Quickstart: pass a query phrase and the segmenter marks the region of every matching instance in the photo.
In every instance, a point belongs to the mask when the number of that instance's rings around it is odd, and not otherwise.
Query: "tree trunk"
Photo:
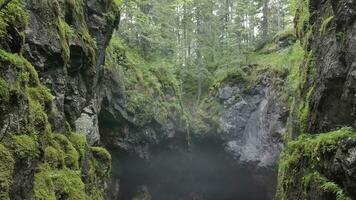
[[[268,36],[268,14],[269,10],[268,6],[269,0],[264,0],[263,8],[262,11],[263,17],[262,24],[261,29],[262,27],[262,35],[263,39],[266,39]]]

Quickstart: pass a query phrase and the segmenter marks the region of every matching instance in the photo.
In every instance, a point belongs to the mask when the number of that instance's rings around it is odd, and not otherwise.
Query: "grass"
[[[304,57],[304,51],[299,41],[293,45],[285,49],[279,51],[275,50],[267,54],[259,52],[253,53],[248,56],[248,63],[258,65],[258,69],[254,70],[250,79],[254,82],[259,81],[260,76],[265,74],[266,70],[271,73],[276,77],[286,75],[287,84],[284,87],[286,98],[292,101],[289,97],[293,96],[299,90],[301,81],[299,66],[302,64]]]

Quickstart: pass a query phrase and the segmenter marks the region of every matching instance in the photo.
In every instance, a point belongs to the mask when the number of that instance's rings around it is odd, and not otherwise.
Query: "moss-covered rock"
[[[356,132],[349,128],[342,128],[342,129],[335,131],[318,135],[303,135],[288,144],[281,157],[279,165],[279,177],[278,184],[277,199],[314,199],[309,196],[319,192],[321,196],[323,192],[330,196],[327,199],[350,199],[347,195],[343,186],[334,181],[339,181],[339,178],[329,172],[328,166],[335,158],[338,152],[342,142],[351,138],[356,138]],[[322,199],[320,196],[316,199]]]
[[[69,168],[74,170],[78,170],[79,168],[79,154],[72,144],[67,138],[66,136],[60,134],[56,134],[55,136],[54,134],[54,144],[55,148],[61,151],[64,155],[64,160],[65,166]]]
[[[12,146],[13,150],[13,151],[18,159],[37,159],[39,156],[40,152],[39,145],[36,139],[36,136],[24,135],[16,135],[12,137],[12,144],[9,146]]]
[[[14,168],[15,161],[13,156],[11,152],[4,146],[1,143],[0,146],[0,193],[0,199],[9,200],[10,200],[9,193],[10,188],[12,183],[12,175]]]
[[[20,0],[12,0],[6,7],[0,11],[0,47],[11,51],[12,52],[19,52],[22,50],[22,46],[24,42],[24,35],[22,32],[26,28],[28,17],[27,13],[23,8],[23,2]]]
[[[93,177],[95,184],[90,183],[90,186],[95,186],[97,199],[104,199],[104,180],[108,175],[111,163],[110,155],[99,153],[104,151],[96,151],[95,159],[89,149],[84,135],[73,133],[68,129],[67,135],[53,133],[48,115],[58,111],[53,103],[54,98],[49,89],[42,84],[35,68],[21,53],[24,40],[24,30],[27,23],[28,17],[21,1],[14,0],[4,9],[0,11],[0,73],[0,102],[2,115],[0,120],[9,119],[7,127],[0,137],[0,199],[5,199],[15,198],[47,200],[56,199],[93,199],[86,194],[86,189],[88,184],[82,176],[83,166],[81,161],[85,159],[89,161],[97,159]],[[96,54],[96,47],[94,39],[89,34],[81,0],[72,2],[72,8],[66,11],[75,13],[78,25],[69,25],[65,20],[62,5],[55,0],[38,5],[40,9],[47,9],[47,20],[52,20],[50,25],[56,25],[62,50],[63,60],[70,60],[70,42],[76,39],[84,46],[86,55],[94,67]],[[22,174],[29,177],[20,177],[27,180],[25,189],[18,194],[12,194],[10,190],[17,191],[20,184],[18,177],[13,175],[18,170],[26,170]],[[15,118],[17,122],[12,122]]]
[[[46,164],[40,166],[40,170],[35,176],[34,199],[42,200],[68,199],[73,199],[84,200],[88,199],[85,193],[85,185],[81,179],[80,175],[78,172],[66,169],[58,170],[52,168]]]

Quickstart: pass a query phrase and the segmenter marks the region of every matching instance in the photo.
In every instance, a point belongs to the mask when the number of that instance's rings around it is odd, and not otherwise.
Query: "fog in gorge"
[[[149,163],[132,155],[118,151],[113,151],[113,177],[119,180],[120,185],[119,200],[145,200],[149,196],[154,200],[269,200],[271,197],[266,188],[254,173],[246,166],[238,165],[236,161],[229,157],[223,149],[222,144],[212,138],[194,144],[189,148],[175,148],[169,145],[157,147],[152,154]],[[275,185],[274,175],[272,174],[268,184]]]

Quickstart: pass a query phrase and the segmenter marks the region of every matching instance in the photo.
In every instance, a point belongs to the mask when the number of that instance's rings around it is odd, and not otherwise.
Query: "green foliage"
[[[91,64],[92,70],[96,63],[96,43],[92,36],[89,33],[86,19],[84,15],[83,4],[82,0],[69,0],[62,4],[57,0],[51,0],[51,2],[48,2],[50,11],[54,18],[53,20],[58,32],[59,37],[62,50],[62,57],[65,62],[69,62],[71,54],[70,49],[70,45],[71,41],[80,42],[85,54],[85,56],[89,57]],[[73,24],[68,24],[65,20],[65,15],[69,15],[73,18],[72,20]]]
[[[39,157],[39,146],[34,136],[24,135],[14,135],[13,138],[13,142],[11,145],[14,150],[15,155],[20,159],[28,159],[30,158],[35,159]]]
[[[345,42],[346,38],[346,34],[344,32],[340,31],[341,32],[337,32],[336,35],[336,39],[342,43]]]
[[[305,31],[309,28],[307,28],[309,25],[309,20],[311,13],[310,15],[309,6],[309,0],[303,0],[298,2],[296,10],[295,21],[296,32],[298,37],[302,39],[305,34]]]
[[[111,166],[111,156],[109,152],[105,149],[101,147],[90,147],[90,150],[93,155],[93,159],[91,159],[91,163],[92,167],[91,170],[96,170],[91,173],[93,173],[100,177],[108,177],[110,172]]]
[[[323,176],[318,172],[313,172],[308,174],[303,177],[304,185],[304,190],[306,190],[307,191],[312,185],[321,187],[316,189],[322,192],[329,193],[333,194],[336,198],[336,200],[351,200],[351,198],[346,195],[344,191],[340,186],[333,182],[328,180],[327,178]]]
[[[3,41],[8,41],[12,39],[10,34],[8,32],[8,28],[11,27],[17,31],[21,31],[25,29],[26,25],[27,25],[28,17],[27,13],[25,12],[23,8],[22,1],[20,0],[12,0],[5,8],[0,11],[0,40]],[[20,38],[23,39],[25,38]]]
[[[47,164],[40,165],[40,172],[35,175],[34,195],[34,199],[39,200],[54,200],[61,197],[65,197],[67,199],[84,200],[88,199],[85,193],[85,186],[78,172],[66,169],[60,170],[54,170],[50,168]]]
[[[324,19],[324,20],[320,28],[320,35],[322,36],[326,34],[330,24],[334,18],[334,16],[329,16],[328,18]]]
[[[127,102],[126,107],[129,112],[134,114],[137,121],[137,123],[146,123],[153,119],[164,124],[172,110],[179,110],[179,85],[172,64],[163,60],[146,60],[136,51],[131,49],[124,44],[117,37],[113,37],[107,50],[107,57],[106,68],[112,75],[117,77],[116,80],[123,85],[127,95]],[[167,95],[168,92],[173,94],[171,96]]]
[[[78,152],[79,153],[81,158],[83,158],[88,145],[87,143],[86,136],[84,134],[78,133],[70,133],[70,135],[68,137],[69,140]]]
[[[99,147],[90,147],[90,152],[92,153],[93,157],[92,156],[89,162],[88,176],[88,180],[86,185],[86,189],[88,197],[89,198],[95,200],[99,200],[104,199],[104,180],[105,180],[110,177],[111,163],[111,156],[108,152],[108,151],[103,148]]]
[[[56,23],[58,29],[59,37],[60,35],[60,40],[62,48],[62,56],[65,61],[69,61],[70,57],[69,41],[70,39],[74,33],[70,26],[61,18],[59,16]]]
[[[293,38],[296,37],[295,34],[295,29],[293,28],[287,28],[287,29],[277,32],[275,36],[274,35],[274,40],[277,41],[283,40],[288,38],[291,37]]]
[[[79,154],[75,148],[73,147],[72,143],[68,140],[66,136],[59,134],[55,134],[54,137],[55,142],[53,144],[56,149],[62,151],[64,155],[64,160],[66,167],[67,167],[74,170],[78,170],[79,168]]]
[[[231,68],[222,68],[216,71],[214,75],[214,79],[211,90],[214,89],[216,89],[220,87],[224,84],[235,83],[245,83],[247,80],[247,74],[239,67],[233,67],[235,68],[229,67]]]
[[[263,53],[259,52],[253,53],[248,56],[248,63],[252,64],[256,64],[259,66],[252,71],[252,77],[249,79],[256,82],[261,74],[265,75],[267,71],[274,74],[272,77],[276,77],[286,75],[287,84],[284,87],[284,91],[285,97],[283,97],[291,102],[292,101],[291,97],[299,91],[301,84],[300,70],[299,67],[303,62],[304,56],[304,51],[299,41],[298,41],[291,46],[286,48],[279,51],[275,51],[268,53]]]
[[[299,117],[300,125],[302,132],[307,131],[308,122],[310,110],[309,102],[310,102],[314,89],[315,88],[311,87],[308,92],[302,104],[301,105]]]
[[[10,187],[12,183],[12,175],[14,168],[15,161],[12,154],[11,153],[6,147],[1,144],[0,145],[0,192],[0,199],[6,200],[10,200],[8,193],[9,194]]]
[[[7,82],[4,79],[0,78],[0,98],[1,100],[6,102],[9,101],[10,97],[10,93],[9,89],[10,89]]]
[[[22,83],[23,84],[28,84],[32,86],[39,85],[39,80],[38,75],[35,69],[30,62],[29,62],[19,54],[15,54],[7,52],[1,49],[0,50],[0,61],[1,63],[0,68],[10,67],[10,66],[15,68],[18,73],[16,78],[17,78],[17,86],[15,87],[20,87],[18,84]]]
[[[47,146],[45,149],[44,154],[45,163],[47,163],[50,167],[55,168],[62,168],[60,167],[64,166],[64,155],[63,151],[57,149],[51,146]]]
[[[28,97],[33,100],[36,100],[40,104],[43,109],[50,107],[54,98],[54,96],[50,93],[49,89],[43,86],[40,86],[36,87],[28,87],[27,90]]]
[[[340,142],[345,139],[350,138],[356,138],[356,132],[349,128],[343,128],[337,131],[316,135],[302,135],[297,139],[293,141],[289,142],[286,148],[282,153],[279,165],[279,177],[278,184],[277,199],[286,199],[288,191],[294,187],[300,182],[300,174],[304,174],[303,175],[309,171],[317,169],[322,165],[321,159],[326,155],[330,155],[335,154]],[[310,182],[310,178],[304,178],[304,185],[308,185],[308,182]],[[330,188],[330,184],[322,185],[322,188],[329,190]]]
[[[16,97],[18,105],[22,110],[27,111],[19,125],[20,129],[15,133],[1,135],[0,150],[0,199],[9,200],[9,192],[12,182],[12,177],[15,161],[32,159],[38,161],[39,166],[34,175],[35,177],[33,199],[43,200],[68,199],[104,199],[104,180],[110,171],[111,159],[104,151],[95,151],[98,158],[90,158],[88,146],[85,136],[71,132],[69,128],[67,132],[68,138],[64,135],[58,134],[53,134],[48,118],[48,113],[54,113],[53,97],[48,89],[40,83],[37,72],[30,62],[25,59],[20,52],[14,53],[7,52],[8,48],[8,42],[16,37],[24,40],[24,32],[27,21],[27,16],[21,5],[23,1],[13,0],[6,8],[0,11],[0,48],[0,72],[0,98],[1,102],[9,101],[10,97]],[[51,23],[46,25],[57,27],[58,34],[62,48],[63,60],[70,61],[70,50],[69,45],[72,40],[82,43],[85,55],[90,57],[92,66],[95,66],[95,57],[96,45],[88,30],[81,0],[66,1],[59,4],[57,0],[52,0],[38,3],[39,9],[44,10]],[[96,161],[94,173],[89,176],[90,181],[83,182],[81,173],[85,173],[86,169],[78,164],[82,161],[90,164],[94,160]],[[72,12],[75,23],[70,25],[65,22],[64,16],[65,12]],[[90,187],[94,188],[86,195],[86,189]],[[7,31],[11,29],[11,36]]]

